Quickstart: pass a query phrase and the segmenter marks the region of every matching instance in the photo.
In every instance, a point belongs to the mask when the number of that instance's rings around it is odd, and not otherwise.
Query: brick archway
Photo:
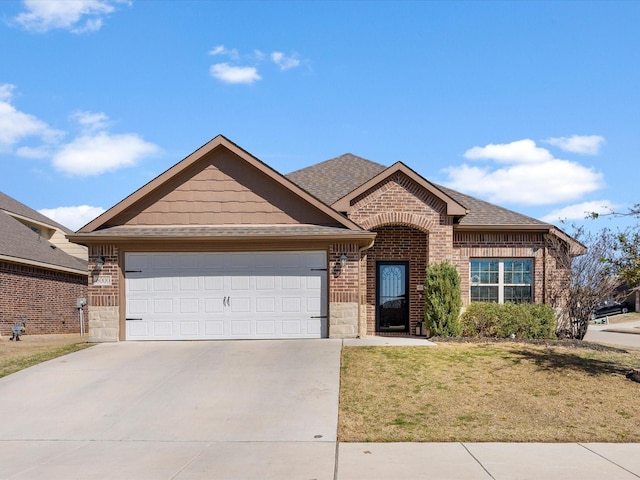
[[[421,215],[405,212],[385,212],[369,217],[361,223],[362,227],[370,231],[374,229],[386,226],[404,226],[417,229],[428,234],[433,228],[433,221]]]

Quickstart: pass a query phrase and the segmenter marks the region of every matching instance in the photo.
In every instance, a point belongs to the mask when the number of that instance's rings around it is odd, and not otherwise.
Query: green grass
[[[90,346],[88,343],[77,343],[73,344],[48,348],[42,351],[21,356],[18,358],[12,358],[0,360],[0,378],[7,376],[21,370],[58,357],[84,349]]]
[[[583,348],[509,343],[442,343],[437,347],[356,347],[343,349],[340,398],[339,441],[405,442],[494,441],[528,442],[640,442],[640,409],[636,408],[640,385],[626,378],[625,373],[640,365],[640,350],[595,351]]]

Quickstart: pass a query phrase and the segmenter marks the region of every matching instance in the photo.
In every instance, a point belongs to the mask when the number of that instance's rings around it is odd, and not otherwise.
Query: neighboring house
[[[577,254],[584,247],[550,225],[431,183],[400,162],[388,167],[348,154],[283,176],[224,137],[218,136],[67,238],[90,248],[89,315],[90,341],[186,339],[354,337],[377,334],[411,334],[423,316],[422,285],[428,263],[449,260],[461,274],[464,305],[474,301],[550,302],[549,287],[566,279],[567,271],[558,267],[555,257],[558,246]]]
[[[1,192],[0,193],[0,334],[9,336],[15,322],[27,319],[26,330],[29,334],[75,333],[80,331],[79,314],[77,307],[77,299],[87,297],[87,248],[71,243],[64,237],[72,232],[63,226]]]

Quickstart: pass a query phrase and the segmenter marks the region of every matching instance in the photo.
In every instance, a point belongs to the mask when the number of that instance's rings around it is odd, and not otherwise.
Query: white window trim
[[[503,257],[499,258],[493,257],[489,258],[477,257],[469,259],[469,274],[470,278],[469,289],[469,300],[471,303],[471,288],[474,286],[498,286],[498,304],[504,304],[504,286],[517,287],[521,286],[524,287],[529,286],[531,289],[531,300],[533,303],[534,297],[534,290],[535,276],[533,271],[534,267],[534,259],[529,257]],[[517,284],[506,284],[504,281],[504,262],[510,260],[529,260],[531,264],[532,283],[528,284],[527,283]],[[471,274],[471,262],[475,260],[494,260],[498,262],[498,284],[490,283],[474,283]]]

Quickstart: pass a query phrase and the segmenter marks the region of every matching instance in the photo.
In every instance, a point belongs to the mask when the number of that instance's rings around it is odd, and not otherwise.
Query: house
[[[0,191],[0,335],[10,335],[15,322],[26,320],[27,334],[76,333],[80,331],[78,299],[87,297],[87,248],[71,243],[65,238],[72,231],[12,198]]]
[[[303,338],[411,334],[423,316],[422,285],[428,263],[448,260],[456,266],[462,278],[463,304],[475,301],[549,302],[549,285],[560,283],[567,273],[555,260],[555,250],[546,239],[553,237],[570,250],[582,247],[553,226],[429,182],[401,162],[388,167],[348,154],[283,176],[223,136],[218,136],[67,238],[89,247],[89,319],[90,341],[177,339]]]

